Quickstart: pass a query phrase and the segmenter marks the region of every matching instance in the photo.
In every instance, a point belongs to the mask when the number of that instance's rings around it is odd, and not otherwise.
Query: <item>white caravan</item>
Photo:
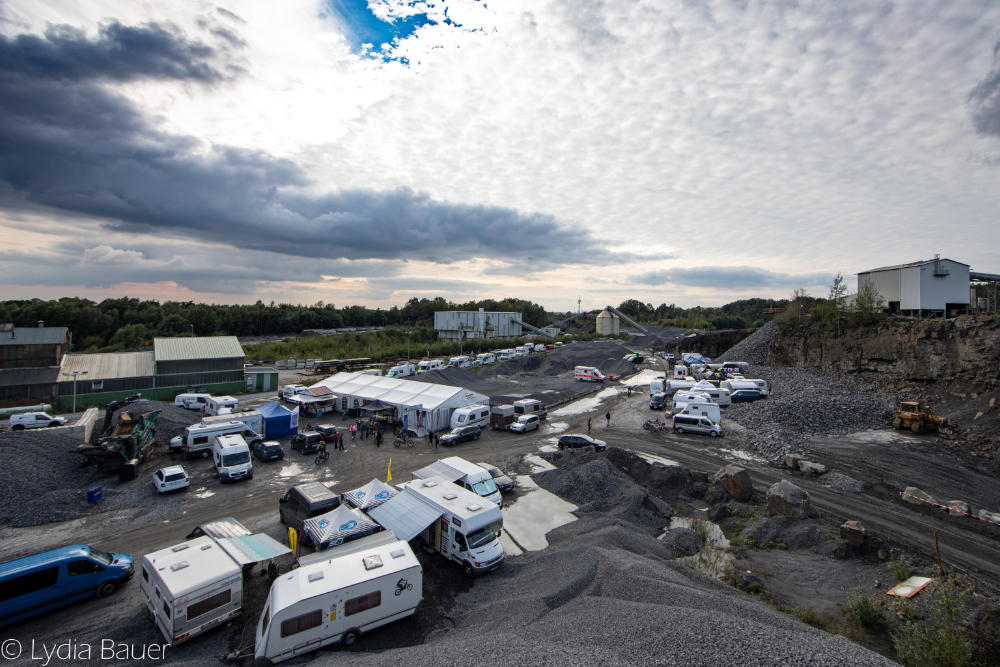
[[[490,416],[490,408],[488,405],[478,404],[458,408],[453,411],[450,421],[450,428],[453,429],[464,426],[475,425],[484,428],[489,424]]]
[[[491,475],[483,468],[458,456],[452,456],[437,461],[411,473],[412,479],[421,479],[438,476],[445,478],[457,485],[498,506],[502,503],[501,495]]]
[[[769,392],[767,382],[762,379],[750,379],[742,378],[740,379],[731,379],[720,382],[720,386],[727,389],[731,392],[741,389],[757,389],[760,393],[761,397],[767,397]]]
[[[444,369],[445,365],[444,361],[439,359],[433,360],[423,360],[418,363],[417,374],[421,374],[436,370]]]
[[[170,448],[182,450],[188,457],[209,454],[218,436],[238,433],[251,445],[263,440],[262,435],[242,422],[233,420],[205,423],[199,423],[186,427],[181,434],[171,439]]]
[[[376,535],[377,540],[366,543],[367,538],[323,552],[328,558],[292,570],[274,581],[257,625],[254,653],[254,664],[274,664],[337,643],[353,645],[363,633],[414,614],[422,599],[422,569],[408,543],[399,539],[385,544],[384,537]]]
[[[209,536],[201,537],[143,556],[140,580],[140,590],[157,627],[169,645],[176,645],[230,620],[242,612],[242,567]]]
[[[538,399],[520,399],[513,402],[515,415],[536,415],[540,419],[544,419],[547,415],[547,410],[543,404]]]
[[[205,415],[217,415],[228,414],[234,412],[238,409],[238,400],[231,396],[221,396],[217,397],[213,396],[206,399],[204,411]]]

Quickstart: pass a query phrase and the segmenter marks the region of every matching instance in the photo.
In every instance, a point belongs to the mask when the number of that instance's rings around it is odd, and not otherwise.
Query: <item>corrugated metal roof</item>
[[[65,341],[68,331],[68,327],[16,327],[11,331],[0,331],[0,345],[26,345],[49,344],[60,344]]]
[[[212,337],[154,338],[155,361],[167,361],[224,358],[244,358],[246,355],[236,336],[218,336]]]
[[[71,370],[86,371],[86,375],[80,374],[77,379],[91,381],[105,379],[136,377],[146,377],[154,375],[154,354],[151,350],[140,352],[126,352],[93,354],[75,353],[67,354],[63,357],[59,381],[72,381]]]
[[[861,274],[900,269],[926,265],[938,261],[949,261],[967,267],[971,265],[946,258],[941,258],[935,259],[933,258],[928,260],[921,260],[913,262],[895,265],[876,268],[865,271],[859,272]]]

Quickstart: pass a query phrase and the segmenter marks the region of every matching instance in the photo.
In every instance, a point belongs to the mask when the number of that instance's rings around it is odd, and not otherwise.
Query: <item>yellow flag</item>
[[[391,457],[389,460],[387,472],[387,476],[386,483],[391,482],[392,477],[391,476]]]
[[[293,553],[297,555],[298,549],[297,534],[297,530],[293,527],[289,526],[288,529],[289,542],[289,546]]]

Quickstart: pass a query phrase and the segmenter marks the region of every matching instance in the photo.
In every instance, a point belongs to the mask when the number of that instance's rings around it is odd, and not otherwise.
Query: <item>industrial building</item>
[[[523,324],[520,313],[514,312],[485,312],[483,308],[476,311],[438,311],[434,313],[434,326],[440,339],[459,341],[464,340],[482,338],[508,338],[519,337],[523,335]]]
[[[932,259],[878,268],[858,273],[858,290],[867,282],[873,283],[884,301],[889,312],[917,316],[938,315],[949,317],[968,311],[970,304],[970,265],[948,259],[936,257]]]
[[[176,394],[192,389],[220,395],[242,392],[246,387],[244,365],[245,353],[235,336],[212,337],[154,338],[153,349],[148,351],[93,354],[69,353],[62,358],[56,402],[60,409],[69,409],[75,393],[77,406],[102,405],[138,392],[145,398],[155,400],[171,400]]]
[[[56,388],[60,364],[71,344],[67,327],[46,327],[40,320],[37,327],[15,327],[11,324],[0,324],[0,407],[11,407],[53,403],[57,395]]]
[[[598,335],[611,336],[616,336],[620,334],[621,328],[621,322],[619,317],[607,307],[596,316],[596,331]]]
[[[485,395],[460,387],[373,375],[357,372],[340,372],[313,385],[309,389],[324,387],[330,390],[337,398],[335,405],[337,410],[343,413],[358,411],[392,409],[395,419],[406,422],[408,427],[419,434],[450,429],[450,418],[454,409],[470,405],[489,404],[489,398]]]

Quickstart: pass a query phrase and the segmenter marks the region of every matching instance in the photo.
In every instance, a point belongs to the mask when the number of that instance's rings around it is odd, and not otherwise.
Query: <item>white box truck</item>
[[[503,520],[499,505],[483,501],[476,494],[459,487],[439,476],[426,479],[412,481],[399,485],[402,496],[415,497],[440,515],[420,533],[425,543],[447,559],[460,563],[467,575],[485,574],[501,567],[505,557],[499,538]],[[394,498],[369,513],[378,521],[377,515],[390,510]]]
[[[213,447],[213,461],[220,480],[224,482],[245,479],[249,480],[253,478],[252,460],[248,444],[240,434],[230,434],[218,436]]]
[[[433,477],[442,477],[465,489],[474,493],[478,496],[499,506],[502,501],[501,495],[490,473],[481,467],[458,456],[452,456],[437,461],[411,473],[412,479],[421,479]]]
[[[357,642],[361,634],[414,614],[422,599],[422,569],[408,543],[399,539],[386,543],[383,535],[371,542],[366,537],[323,553],[329,558],[294,569],[273,582],[257,625],[253,664],[275,664],[338,642],[348,646]]]
[[[139,579],[141,593],[158,629],[170,645],[176,645],[230,620],[242,612],[242,567],[214,540],[206,535],[147,555],[142,557],[142,569]]]

